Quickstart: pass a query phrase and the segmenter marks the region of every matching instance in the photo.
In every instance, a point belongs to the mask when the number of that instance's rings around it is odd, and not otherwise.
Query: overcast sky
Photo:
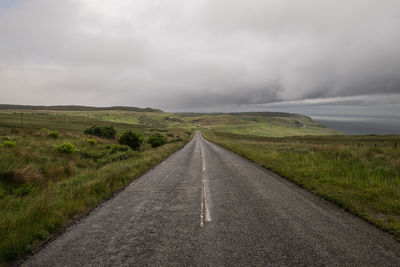
[[[352,112],[356,109],[364,112],[388,114],[400,114],[400,0],[240,0],[117,0],[109,1],[87,0],[0,0],[0,103],[56,105],[67,104],[98,106],[123,105],[160,108],[170,111],[208,111],[287,110],[291,112]]]

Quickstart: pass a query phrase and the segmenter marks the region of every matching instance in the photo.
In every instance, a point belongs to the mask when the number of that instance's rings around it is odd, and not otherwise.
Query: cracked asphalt
[[[65,233],[46,245],[43,249],[21,264],[24,266],[213,266],[400,266],[400,244],[390,236],[358,218],[298,187],[284,179],[262,168],[235,154],[205,140],[197,131],[194,139],[162,163],[132,183],[123,191],[97,208],[86,217],[67,229]]]

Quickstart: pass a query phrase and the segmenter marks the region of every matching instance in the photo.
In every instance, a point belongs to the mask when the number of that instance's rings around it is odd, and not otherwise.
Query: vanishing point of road
[[[182,149],[129,185],[126,189],[96,209],[22,264],[26,266],[240,266],[400,266],[400,244],[390,236],[358,218],[296,186],[284,179],[263,169],[235,154],[205,140],[197,131],[194,139]]]

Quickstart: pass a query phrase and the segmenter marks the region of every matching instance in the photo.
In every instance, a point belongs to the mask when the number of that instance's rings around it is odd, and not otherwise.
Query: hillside
[[[222,132],[227,132],[241,134],[247,134],[276,137],[291,136],[318,135],[336,135],[340,133],[317,123],[313,122],[311,118],[303,115],[278,112],[258,112],[236,113],[169,113],[159,110],[150,108],[122,107],[101,107],[69,106],[33,106],[11,105],[0,105],[0,126],[12,127],[27,126],[40,128],[54,126],[54,127],[80,130],[88,125],[110,123],[119,128],[183,128],[187,129],[198,128],[204,128]]]
[[[336,135],[340,133],[315,122],[309,117],[298,114],[275,112],[248,112],[244,113],[217,113],[207,114],[201,113],[197,114],[191,113],[182,113],[178,115],[187,122],[193,125],[204,128],[216,131],[243,134],[250,134],[254,135],[275,137],[292,136],[317,135]]]
[[[17,259],[33,250],[39,245],[103,201],[107,199],[176,151],[191,139],[191,130],[186,128],[158,127],[158,118],[162,112],[141,112],[126,110],[94,110],[86,111],[44,110],[38,106],[31,109],[0,109],[0,237],[0,266]]]

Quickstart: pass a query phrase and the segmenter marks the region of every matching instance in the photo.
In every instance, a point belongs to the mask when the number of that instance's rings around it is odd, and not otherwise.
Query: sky
[[[396,0],[245,0],[116,0],[110,1],[82,0],[0,0],[0,103],[44,105],[78,105],[101,106],[121,105],[160,108],[167,111],[255,111],[276,110],[309,114],[337,114],[400,115],[400,1]]]

